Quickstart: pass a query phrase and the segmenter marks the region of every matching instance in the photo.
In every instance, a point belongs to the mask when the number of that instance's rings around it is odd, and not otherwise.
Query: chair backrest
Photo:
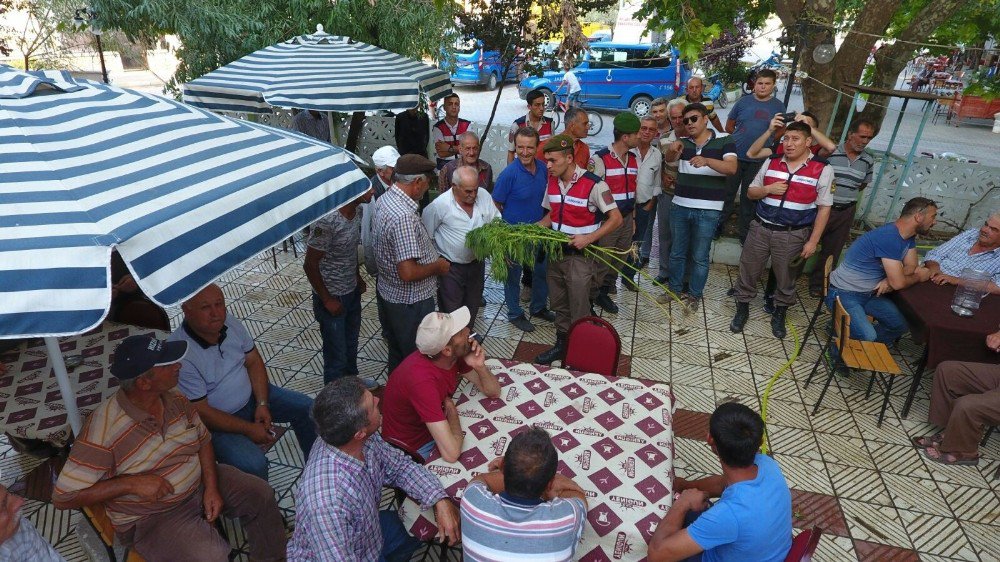
[[[833,269],[833,265],[834,257],[832,256],[828,256],[824,264],[823,292],[824,297],[828,294],[829,282],[830,275]]]
[[[838,338],[841,351],[850,339],[850,326],[851,318],[844,308],[838,295],[835,303],[833,320],[835,332]]]
[[[563,366],[570,369],[612,376],[616,374],[621,351],[621,340],[614,327],[608,322],[598,317],[586,316],[573,323],[568,333],[567,340],[567,348]]]
[[[793,539],[791,548],[785,559],[785,562],[810,562],[817,547],[822,533],[822,529],[818,527],[804,530]]]

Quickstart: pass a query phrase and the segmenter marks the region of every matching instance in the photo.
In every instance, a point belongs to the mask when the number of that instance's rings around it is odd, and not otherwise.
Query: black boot
[[[608,313],[614,314],[619,312],[619,308],[608,295],[608,293],[602,288],[594,302]]]
[[[775,306],[773,294],[769,294],[765,293],[764,298],[764,303],[763,310],[768,314],[774,314],[775,310]]]
[[[539,364],[549,365],[556,360],[564,360],[566,349],[566,343],[567,339],[566,334],[557,332],[555,345],[547,351],[541,353],[535,358],[534,363]]]
[[[774,313],[772,315],[771,322],[772,332],[775,337],[782,340],[786,335],[785,319],[787,307],[783,306],[776,306]]]
[[[734,333],[738,333],[742,332],[749,316],[749,303],[737,302],[736,304],[737,308],[736,313],[730,324],[730,330]]]

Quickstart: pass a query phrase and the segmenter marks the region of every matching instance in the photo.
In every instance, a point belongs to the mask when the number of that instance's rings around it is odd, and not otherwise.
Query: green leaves
[[[498,219],[467,233],[466,245],[475,255],[477,260],[490,260],[490,276],[502,284],[507,278],[508,264],[513,263],[529,266],[533,265],[538,250],[542,250],[552,259],[560,259],[563,255],[563,248],[569,240],[568,235],[534,224],[523,224],[513,225]]]

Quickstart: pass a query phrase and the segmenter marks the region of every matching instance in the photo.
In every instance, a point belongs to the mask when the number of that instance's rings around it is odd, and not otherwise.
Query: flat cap
[[[614,129],[624,133],[635,133],[639,131],[640,127],[640,120],[633,112],[623,112],[616,115],[613,121]]]
[[[424,174],[432,172],[435,168],[435,164],[425,157],[417,154],[406,154],[397,159],[395,169],[396,174],[407,175]]]
[[[561,134],[552,137],[544,144],[543,151],[544,152],[562,151],[570,149],[574,146],[574,138],[565,134]]]

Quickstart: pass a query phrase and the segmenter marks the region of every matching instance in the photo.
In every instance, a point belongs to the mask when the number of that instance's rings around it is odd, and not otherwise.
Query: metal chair
[[[842,363],[846,368],[872,372],[865,398],[869,398],[877,374],[885,388],[884,398],[876,427],[881,426],[889,401],[891,389],[896,376],[903,374],[884,343],[854,340],[850,336],[850,315],[846,312],[838,296],[835,303],[834,314],[834,333],[829,336],[819,355],[807,380],[811,380],[820,363],[824,363],[824,352],[829,348],[831,343],[835,343],[840,356],[833,366],[827,366],[828,376],[813,411],[814,416],[818,411],[819,407],[837,370],[837,362]]]
[[[817,320],[823,311],[826,298],[828,294],[829,286],[829,279],[833,266],[833,256],[829,256],[824,264],[823,293],[812,316],[802,341],[803,343],[808,342],[811,333],[814,329]],[[811,377],[806,382],[806,387],[810,383]]]
[[[604,319],[593,316],[586,316],[573,323],[568,332],[566,353],[563,362],[563,368],[612,376],[616,374],[621,352],[621,340],[614,327]]]

